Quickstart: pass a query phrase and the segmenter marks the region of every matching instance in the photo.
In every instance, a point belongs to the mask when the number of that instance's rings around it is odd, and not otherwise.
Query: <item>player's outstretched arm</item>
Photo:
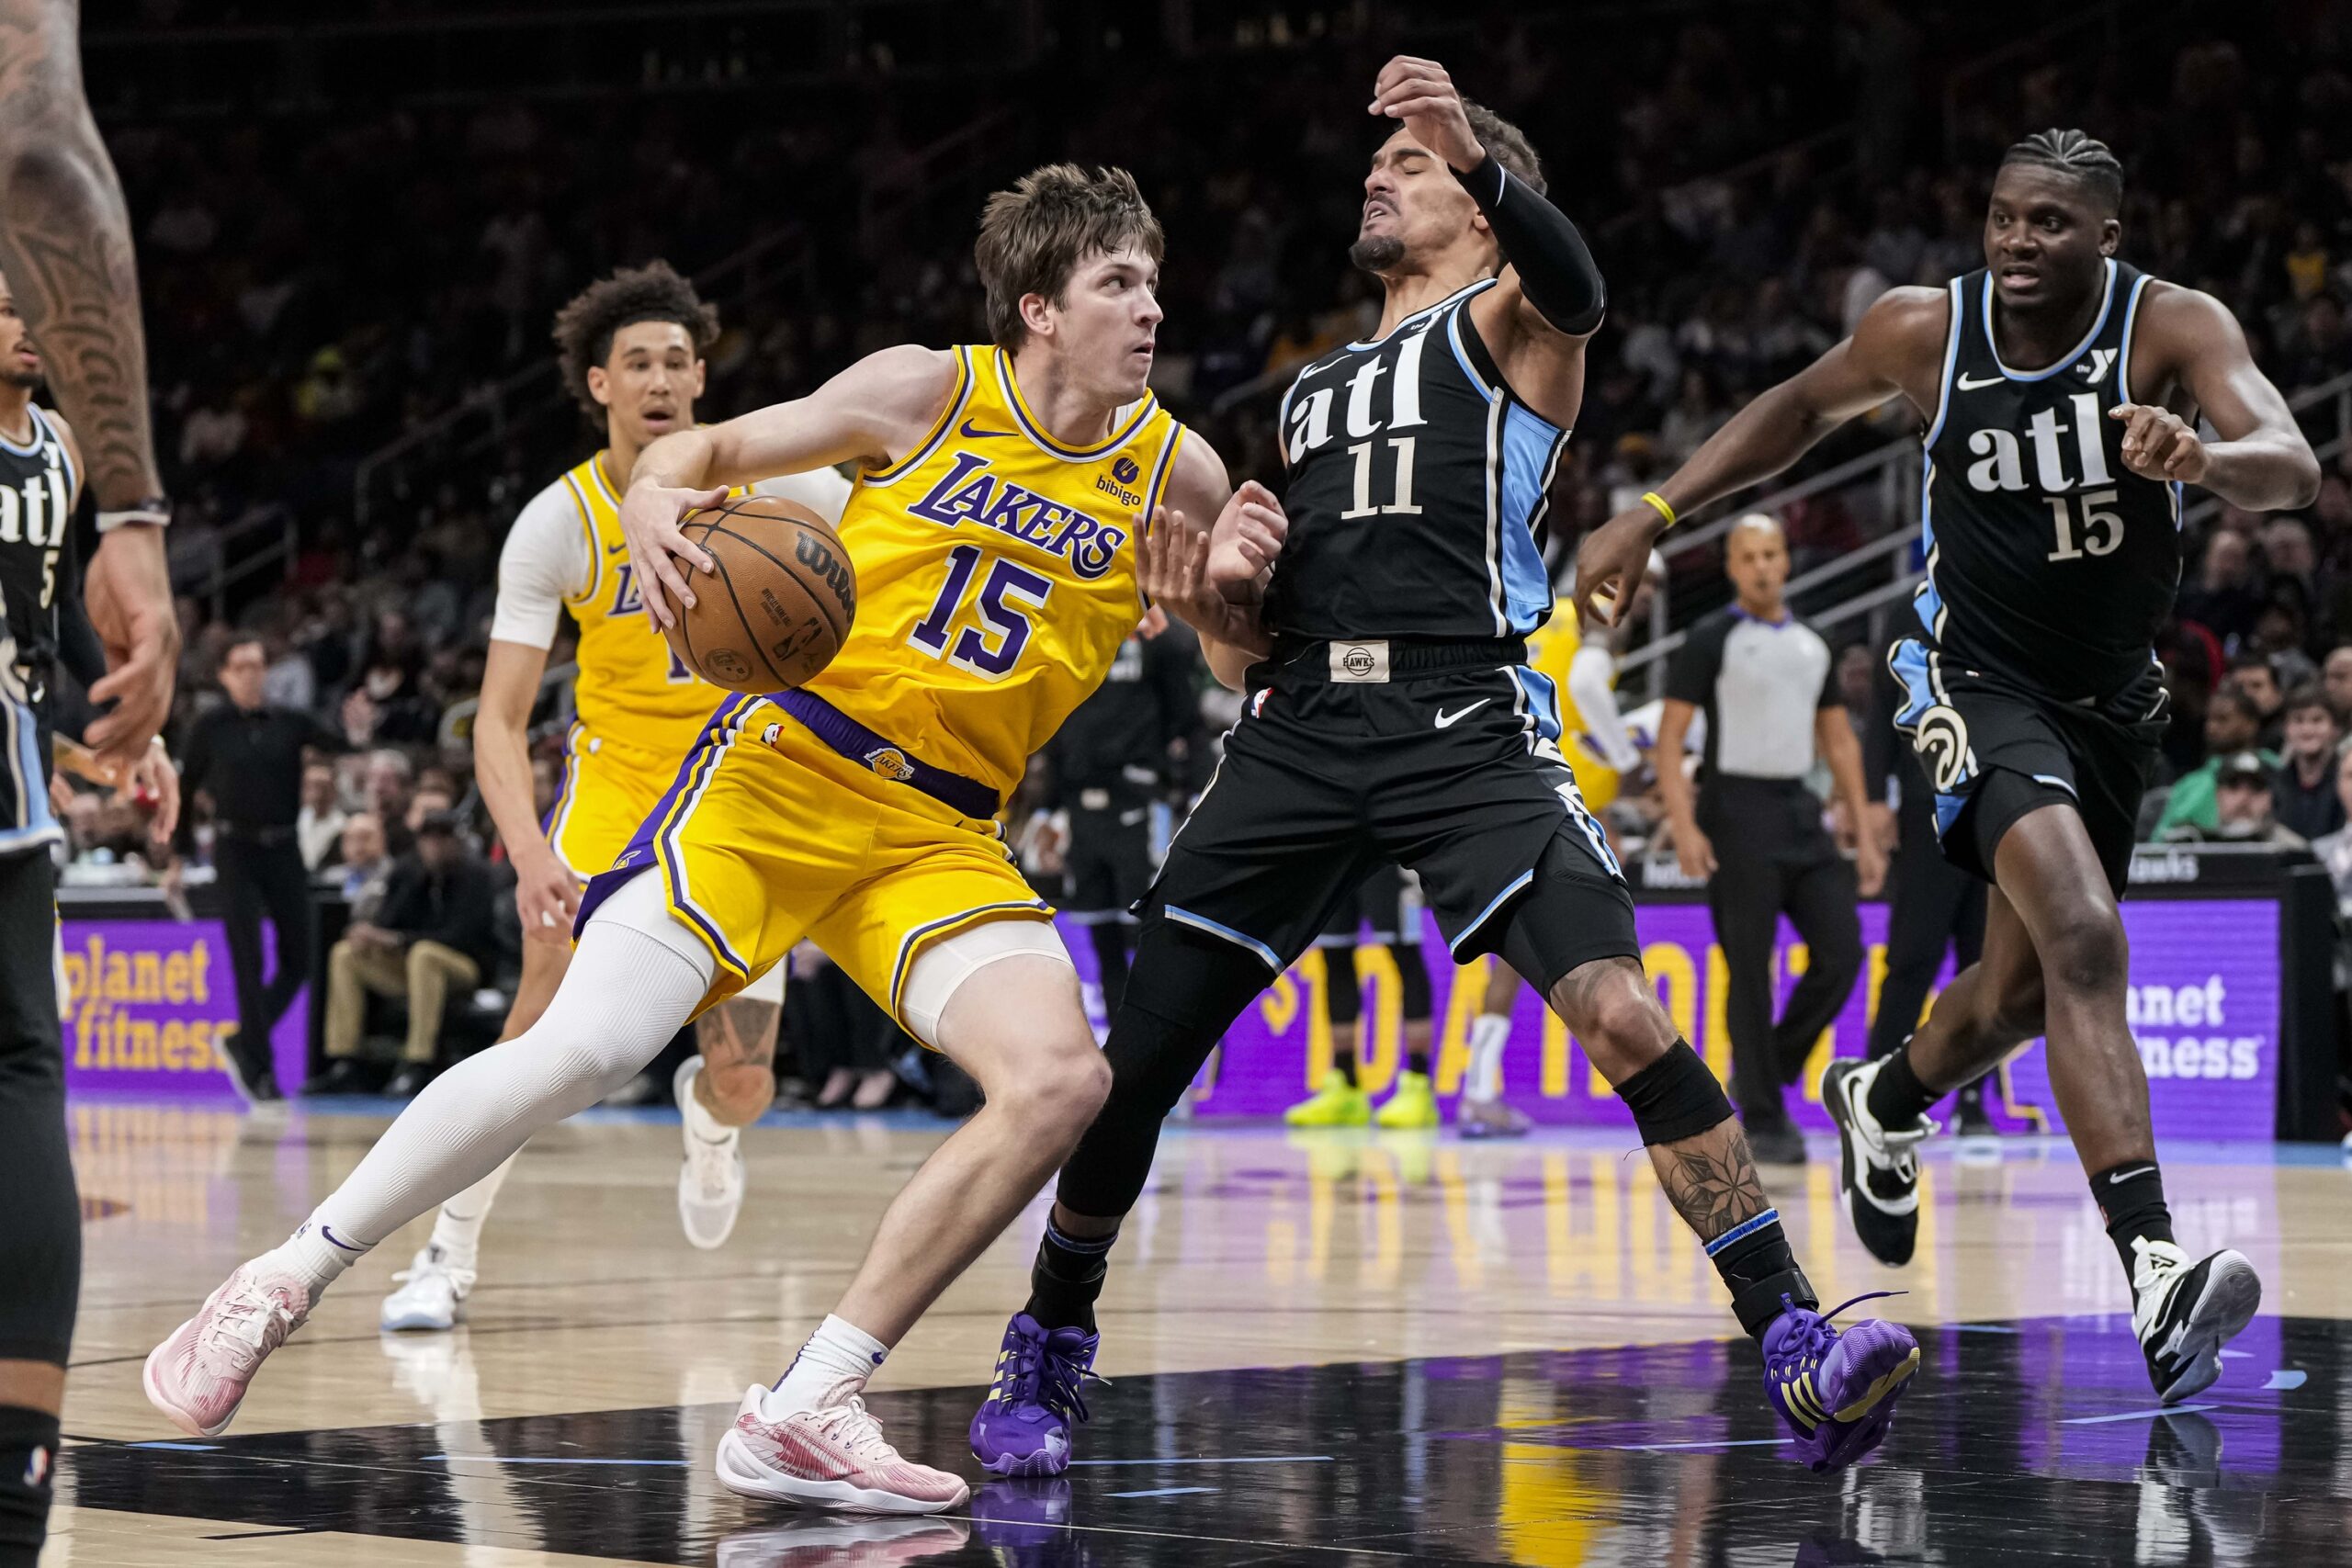
[[[677,432],[650,444],[637,461],[619,516],[648,613],[662,627],[675,624],[671,599],[689,607],[695,602],[690,582],[676,562],[707,573],[716,569],[707,554],[685,540],[677,525],[686,512],[721,501],[728,487],[843,463],[879,469],[913,450],[930,432],[953,392],[957,367],[954,354],[903,344],[868,356],[842,371],[810,394],[702,429]]]
[[[110,764],[136,766],[169,714],[179,642],[162,534],[164,516],[148,412],[145,353],[132,242],[122,188],[85,99],[78,49],[79,7],[73,0],[0,0],[0,263],[18,309],[42,351],[50,386],[80,432],[105,534],[85,573],[85,601],[111,671],[89,694],[110,708],[90,725],[86,739]]]
[[[1234,491],[1221,458],[1206,443],[1189,434],[1179,452],[1168,491],[1168,502],[1151,521],[1140,552],[1140,581],[1145,596],[1186,622],[1201,637],[1204,656],[1219,683],[1239,691],[1247,669],[1272,650],[1272,639],[1261,625],[1255,610],[1287,534],[1287,520],[1272,492],[1253,480]],[[1205,530],[1191,520],[1215,519]]]
[[[1932,383],[1939,367],[1950,322],[1949,293],[1936,288],[1905,288],[1892,290],[1870,308],[1853,336],[1834,346],[1799,374],[1758,395],[1702,445],[1679,470],[1650,492],[1662,505],[1645,501],[1589,535],[1577,550],[1575,608],[1587,624],[1614,625],[1618,607],[1628,601],[1657,539],[1676,518],[1783,471],[1838,425],[1906,392],[1924,412],[1933,405]]]
[[[2148,403],[2128,402],[2110,412],[2127,424],[2120,455],[2130,469],[2144,478],[2199,484],[2235,506],[2253,511],[2300,508],[2315,501],[2322,479],[2320,466],[2280,392],[2253,362],[2240,323],[2221,302],[2199,290],[2152,282],[2143,304],[2140,352],[2133,364],[2159,391]],[[2211,443],[2200,440],[2190,418],[2164,406],[2164,389],[2184,391],[2221,438]]]

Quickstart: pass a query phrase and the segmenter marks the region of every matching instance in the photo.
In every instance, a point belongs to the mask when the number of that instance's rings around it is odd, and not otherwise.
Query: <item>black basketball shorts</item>
[[[1639,955],[1629,889],[1557,747],[1560,716],[1549,680],[1521,666],[1485,666],[1365,683],[1285,680],[1250,693],[1209,787],[1174,839],[1145,908],[1244,947],[1277,973],[1342,917],[1355,930],[1356,889],[1375,868],[1394,863],[1412,871],[1456,963],[1499,949],[1505,930],[1525,914],[1541,919],[1548,983],[1589,958]]]
[[[1070,837],[1066,856],[1069,893],[1062,905],[1073,919],[1084,925],[1130,918],[1125,912],[1144,896],[1151,882],[1150,839],[1150,804],[1148,796],[1128,797],[1125,792],[1087,791],[1069,811]]]
[[[1321,948],[1355,946],[1367,929],[1370,942],[1385,945],[1418,945],[1422,940],[1422,901],[1417,881],[1392,863],[1376,866],[1351,896],[1341,897],[1314,943]]]
[[[2114,893],[2125,890],[2142,798],[2154,776],[2160,740],[2169,720],[2169,695],[2157,665],[2104,703],[2074,705],[2035,694],[2000,679],[1961,667],[1924,638],[1906,638],[1894,645],[1888,661],[1905,694],[1894,725],[1917,750],[1935,794],[1932,802],[1939,842],[1948,862],[1990,883],[1996,849],[2007,829],[2028,812],[2053,803],[2072,805],[2082,818]]]

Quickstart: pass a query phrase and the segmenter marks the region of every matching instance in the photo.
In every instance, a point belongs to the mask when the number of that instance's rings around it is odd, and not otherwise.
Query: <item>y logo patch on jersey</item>
[[[2101,383],[2118,357],[2120,350],[2102,348],[2088,351],[2075,367],[2087,382],[2094,385]]]

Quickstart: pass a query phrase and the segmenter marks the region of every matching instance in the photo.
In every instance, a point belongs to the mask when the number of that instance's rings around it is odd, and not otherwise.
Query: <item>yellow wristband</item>
[[[1678,519],[1672,506],[1654,490],[1643,493],[1640,499],[1653,507],[1661,516],[1669,528],[1677,524]]]

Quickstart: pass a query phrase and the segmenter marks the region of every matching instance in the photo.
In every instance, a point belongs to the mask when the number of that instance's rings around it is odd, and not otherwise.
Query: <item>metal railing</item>
[[[281,579],[289,573],[300,545],[295,515],[284,502],[257,507],[214,529],[174,530],[167,537],[168,569],[175,591],[204,603],[212,619],[225,619],[228,590],[276,567]]]

